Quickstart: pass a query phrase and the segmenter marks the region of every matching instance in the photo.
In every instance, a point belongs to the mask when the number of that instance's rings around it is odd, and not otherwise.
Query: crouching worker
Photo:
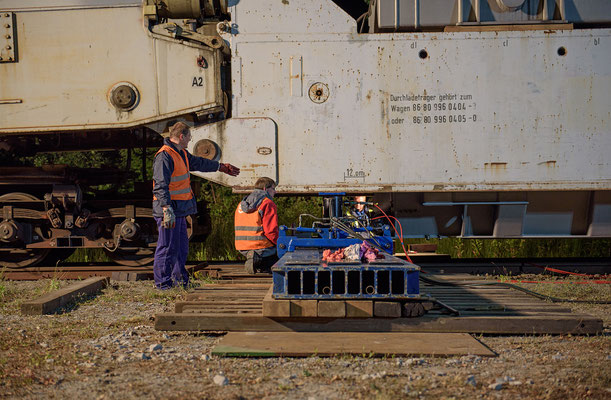
[[[240,169],[230,164],[222,163],[193,155],[185,150],[192,137],[188,126],[179,121],[170,128],[170,136],[164,140],[164,144],[156,154],[153,163],[153,216],[156,221],[158,229],[158,239],[154,259],[154,277],[155,285],[160,289],[168,289],[174,286],[188,286],[189,277],[185,267],[189,246],[186,217],[197,213],[196,201],[190,186],[190,171],[212,172],[219,171],[232,176],[238,176]]]
[[[235,212],[235,247],[246,257],[245,268],[246,272],[252,274],[258,271],[268,272],[273,264],[278,260],[276,246],[279,233],[277,213],[277,206],[272,200],[275,194],[276,182],[270,178],[262,177],[255,182],[255,190],[243,199],[238,206]]]

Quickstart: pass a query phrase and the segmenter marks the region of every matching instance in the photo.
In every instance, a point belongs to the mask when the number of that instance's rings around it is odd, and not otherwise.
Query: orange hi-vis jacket
[[[186,152],[183,148],[184,159],[171,147],[164,144],[156,154],[156,155],[163,151],[167,152],[172,158],[174,165],[174,169],[171,176],[169,187],[169,191],[171,200],[189,200],[193,198],[190,182],[189,163]],[[154,195],[152,199],[157,200]]]
[[[259,205],[256,211],[249,213],[243,211],[240,204],[238,204],[235,214],[235,246],[237,250],[251,250],[267,248],[275,245],[264,235],[263,222],[260,210],[267,202],[271,202],[270,198],[265,198]]]

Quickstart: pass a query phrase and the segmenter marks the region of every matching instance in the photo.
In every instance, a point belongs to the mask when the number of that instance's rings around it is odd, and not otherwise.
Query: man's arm
[[[219,171],[223,173],[227,174],[231,176],[236,176],[240,174],[240,169],[230,164],[226,163],[222,163],[193,155],[187,152],[187,156],[189,160],[190,171],[210,172],[214,172]]]
[[[191,171],[210,172],[215,172],[219,170],[219,162],[211,160],[201,157],[193,155],[186,151],[189,163],[189,168]]]
[[[169,186],[173,169],[174,168],[173,161],[170,155],[165,152],[160,152],[155,158],[153,162],[153,193],[162,208],[171,205],[171,200],[169,190]]]
[[[278,240],[279,232],[277,212],[277,207],[275,203],[269,201],[264,204],[261,208],[262,216],[262,222],[263,226],[264,234],[275,246]]]

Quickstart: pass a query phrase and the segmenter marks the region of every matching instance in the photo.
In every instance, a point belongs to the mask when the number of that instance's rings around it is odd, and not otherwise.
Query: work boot
[[[245,264],[245,272],[249,274],[255,274],[255,271],[260,261],[260,257],[259,256],[255,251],[252,250],[247,253],[247,258]]]

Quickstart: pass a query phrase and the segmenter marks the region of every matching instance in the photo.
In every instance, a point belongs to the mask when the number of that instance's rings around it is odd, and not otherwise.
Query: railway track
[[[453,259],[446,255],[425,253],[409,255],[413,262],[421,267],[425,272],[440,273],[484,274],[495,275],[544,274],[561,274],[607,275],[611,274],[611,258],[542,258],[528,259],[524,258],[514,259],[507,258],[485,259]],[[53,278],[62,279],[83,279],[94,276],[108,277],[114,280],[143,280],[152,279],[152,265],[146,266],[131,267],[103,262],[90,262],[86,263],[64,263],[55,266],[47,265],[10,269],[6,268],[0,272],[3,279],[16,280],[32,280]],[[187,263],[187,269],[193,273],[201,270],[204,275],[214,279],[221,278],[232,280],[256,280],[255,276],[243,273],[243,262],[234,261],[191,261]]]

